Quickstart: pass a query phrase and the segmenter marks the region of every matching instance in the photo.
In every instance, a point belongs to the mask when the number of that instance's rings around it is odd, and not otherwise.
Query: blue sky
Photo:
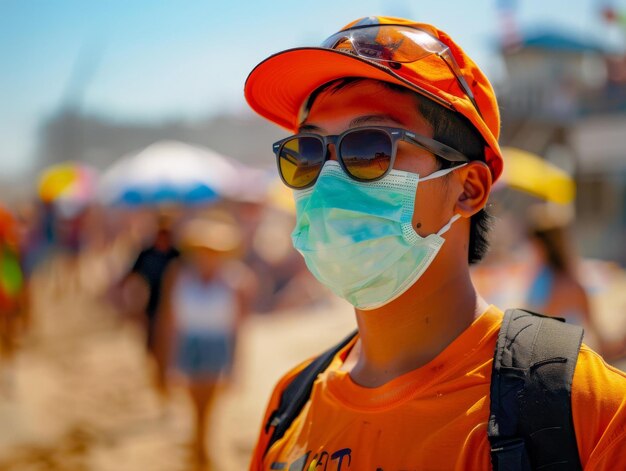
[[[246,75],[255,64],[273,52],[300,45],[315,45],[353,19],[374,14],[402,16],[435,24],[447,32],[491,75],[497,75],[497,61],[494,57],[494,46],[499,34],[499,23],[495,0],[452,0],[435,2],[392,0],[247,1],[149,0],[0,0],[0,179],[25,172],[32,165],[37,143],[37,132],[40,122],[66,100],[72,77],[89,77],[81,102],[82,110],[124,120],[156,121],[168,118],[191,119],[224,111],[238,112],[245,109],[242,90]],[[548,24],[598,37],[606,30],[599,18],[598,7],[605,0],[517,0],[516,17],[522,29]],[[612,0],[619,9],[626,10],[626,0]]]

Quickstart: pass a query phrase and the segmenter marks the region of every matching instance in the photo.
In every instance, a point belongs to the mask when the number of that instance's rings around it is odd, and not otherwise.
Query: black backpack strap
[[[571,471],[582,470],[578,452],[572,417],[571,400],[571,386],[583,334],[582,327],[567,324],[561,319],[548,317],[527,311],[517,309],[506,311],[498,338],[495,352],[492,372],[490,417],[488,427],[493,469],[497,471],[529,470],[534,469],[545,471]]]
[[[281,438],[301,411],[309,398],[315,381],[319,374],[326,370],[337,353],[347,345],[356,335],[358,331],[355,331],[339,343],[316,358],[299,373],[283,391],[278,407],[270,416],[265,426],[266,433],[269,432],[270,427],[275,427],[266,449],[266,453],[275,442]]]

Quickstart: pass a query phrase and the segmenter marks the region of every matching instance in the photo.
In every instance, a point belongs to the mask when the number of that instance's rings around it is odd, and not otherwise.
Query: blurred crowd
[[[295,217],[289,193],[270,181],[255,198],[235,199],[216,194],[214,188],[199,200],[187,201],[190,189],[178,189],[181,193],[158,197],[159,188],[146,189],[155,200],[132,204],[117,203],[106,205],[96,198],[98,183],[92,173],[76,163],[65,163],[42,173],[36,198],[0,209],[0,394],[11,395],[12,358],[17,350],[45,334],[44,321],[32,312],[41,310],[41,292],[29,282],[34,275],[53,287],[52,302],[59,301],[71,291],[86,292],[93,301],[105,305],[115,314],[114,322],[130,324],[142,332],[154,387],[163,403],[167,402],[171,382],[185,385],[194,406],[196,426],[192,443],[194,463],[207,465],[207,430],[216,391],[228,382],[232,370],[239,328],[249,314],[263,315],[272,312],[324,303],[326,296],[309,274],[300,256],[292,249],[289,234]],[[87,173],[89,188],[77,192],[76,187],[84,187]]]

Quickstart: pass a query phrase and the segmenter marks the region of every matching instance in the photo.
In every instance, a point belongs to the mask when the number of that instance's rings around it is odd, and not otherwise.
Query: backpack
[[[536,469],[544,471],[571,471],[582,470],[578,452],[571,407],[571,385],[583,334],[583,328],[565,323],[563,319],[546,316],[520,309],[505,311],[495,350],[490,390],[490,415],[488,425],[492,467],[496,471],[526,471]],[[282,437],[308,400],[317,376],[329,366],[332,360],[355,336],[354,332],[341,342],[316,358],[295,377],[282,393],[278,408],[271,414],[265,426],[266,434],[273,426],[273,432],[266,449]]]

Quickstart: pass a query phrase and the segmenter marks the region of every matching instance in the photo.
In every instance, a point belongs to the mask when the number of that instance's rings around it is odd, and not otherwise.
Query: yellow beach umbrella
[[[516,189],[526,192],[550,202],[565,204],[571,203],[575,196],[575,184],[571,176],[564,171],[535,154],[519,149],[511,147],[503,147],[502,150],[505,164],[501,179],[501,183]]]

